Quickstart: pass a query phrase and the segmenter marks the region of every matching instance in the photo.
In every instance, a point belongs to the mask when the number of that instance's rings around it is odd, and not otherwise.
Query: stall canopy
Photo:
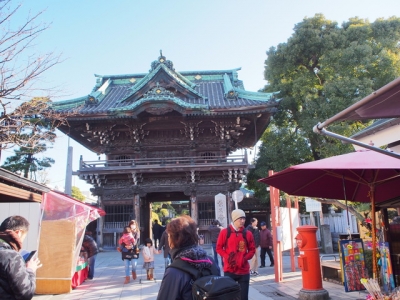
[[[76,270],[77,264],[86,227],[91,221],[95,220],[106,213],[101,209],[78,201],[68,195],[53,191],[44,194],[42,204],[42,216],[38,254],[44,266],[37,270],[37,288],[36,293],[40,294],[68,292],[71,288],[71,279]]]
[[[106,212],[102,209],[98,207],[84,203],[66,194],[56,191],[52,191],[45,194],[44,198],[48,199],[43,203],[43,207],[44,211],[53,209],[55,205],[63,203],[62,207],[74,207],[74,205],[78,205],[78,207],[82,207],[82,209],[90,211],[89,222],[95,220],[101,216],[105,216]]]
[[[362,120],[386,118],[396,118],[400,117],[400,77],[384,86],[378,90],[325,121],[314,126],[314,132],[316,133],[325,135],[375,151],[380,153],[398,158],[400,158],[400,154],[387,151],[372,145],[366,144],[355,140],[329,131],[324,128],[337,121],[348,120]]]

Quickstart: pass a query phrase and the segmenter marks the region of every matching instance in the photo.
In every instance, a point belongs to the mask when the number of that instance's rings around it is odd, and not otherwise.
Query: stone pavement
[[[116,251],[106,251],[98,254],[96,261],[95,275],[93,280],[87,280],[81,285],[68,294],[54,295],[34,295],[33,300],[93,300],[97,299],[108,300],[128,299],[143,300],[152,300],[156,299],[164,272],[164,260],[162,255],[155,255],[155,281],[146,281],[146,272],[142,268],[143,260],[139,258],[137,271],[138,275],[138,279],[125,285],[123,284],[124,278],[124,268],[120,253]],[[249,300],[272,300],[297,299],[302,286],[301,271],[291,272],[289,256],[283,256],[284,266],[283,282],[277,284],[274,280],[274,267],[268,267],[259,269],[260,276],[251,277],[250,283]],[[366,293],[362,292],[345,293],[343,286],[333,283],[323,281],[323,286],[329,293],[330,299],[334,300],[343,299],[365,299]],[[166,294],[164,300],[169,300]]]

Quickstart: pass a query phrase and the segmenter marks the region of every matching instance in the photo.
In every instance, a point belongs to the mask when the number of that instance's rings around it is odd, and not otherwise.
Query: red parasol
[[[400,159],[395,158],[373,151],[365,150],[332,157],[320,160],[292,166],[269,177],[259,180],[259,181],[275,187],[291,195],[336,199],[340,199],[358,202],[371,202],[372,210],[372,241],[374,246],[376,239],[375,230],[376,226],[375,215],[375,204],[394,199],[400,198]],[[376,261],[373,259],[373,273],[376,274]],[[375,258],[376,252],[375,247],[373,247],[373,255]]]

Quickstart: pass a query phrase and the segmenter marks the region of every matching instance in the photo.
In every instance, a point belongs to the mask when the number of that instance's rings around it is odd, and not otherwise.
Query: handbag
[[[134,253],[133,249],[128,249],[124,247],[122,250],[121,255],[122,253],[122,260],[129,259],[127,260],[131,260],[131,259],[136,257],[134,257]]]

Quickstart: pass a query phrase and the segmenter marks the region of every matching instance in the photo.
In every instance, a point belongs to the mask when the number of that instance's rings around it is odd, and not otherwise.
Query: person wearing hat
[[[272,244],[273,238],[271,232],[267,228],[266,224],[264,221],[260,223],[261,228],[260,233],[260,243],[261,251],[260,255],[261,263],[260,269],[265,267],[265,262],[266,252],[268,255],[271,263],[270,266],[274,266],[274,259],[272,253]]]
[[[228,227],[221,230],[217,242],[216,248],[217,252],[223,259],[223,267],[224,275],[232,278],[240,285],[241,291],[241,300],[248,300],[249,285],[250,277],[250,266],[248,261],[255,255],[255,241],[252,233],[244,228],[246,217],[244,211],[239,209],[236,209],[231,212],[232,223]]]

